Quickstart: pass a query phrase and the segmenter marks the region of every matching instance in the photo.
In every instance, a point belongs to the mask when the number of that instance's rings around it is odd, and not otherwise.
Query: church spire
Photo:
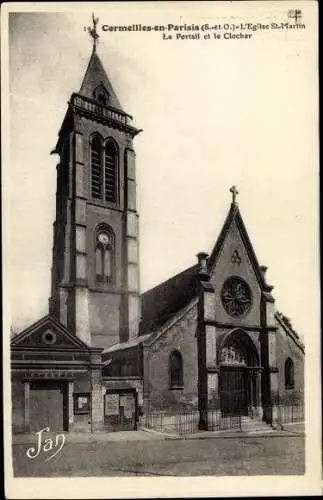
[[[79,93],[82,96],[91,99],[97,100],[98,96],[103,96],[104,99],[102,103],[124,112],[124,111],[116,94],[99,57],[97,51],[97,44],[99,36],[97,32],[97,26],[99,19],[92,14],[93,26],[88,28],[88,31],[93,41],[92,53],[83,80]]]

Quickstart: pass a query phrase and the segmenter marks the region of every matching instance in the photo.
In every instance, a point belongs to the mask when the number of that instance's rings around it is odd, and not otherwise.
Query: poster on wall
[[[132,394],[128,394],[124,395],[120,395],[120,407],[123,407],[123,413],[124,417],[128,419],[133,418],[133,416],[135,412],[135,402],[134,395]]]
[[[108,416],[114,416],[119,415],[119,394],[106,394],[105,397],[105,415]]]

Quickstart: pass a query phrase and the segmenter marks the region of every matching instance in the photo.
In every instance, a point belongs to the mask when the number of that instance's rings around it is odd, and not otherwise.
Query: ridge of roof
[[[285,331],[292,339],[300,349],[304,352],[305,350],[305,345],[304,343],[297,332],[293,329],[290,319],[282,313],[278,311],[275,312],[275,317],[284,329]]]
[[[163,325],[162,325],[160,329],[151,333],[147,335],[147,342],[145,339],[145,344],[146,346],[150,346],[172,327],[175,324],[183,318],[197,303],[197,298],[194,298],[193,300],[182,309],[176,313]],[[149,343],[148,344],[150,338],[151,342]]]
[[[195,264],[152,288],[141,295],[142,303],[142,317],[140,329],[142,333],[153,330],[158,329],[167,322],[170,318],[193,300],[197,293],[197,278],[198,264]],[[258,281],[263,292],[270,294],[270,298],[274,300],[271,294],[273,287],[267,284],[262,272],[240,212],[237,202],[232,202],[230,208],[207,263],[209,273],[217,260],[230,227],[235,219],[241,237],[246,249]]]
[[[142,316],[140,326],[140,330],[141,334],[158,329],[163,325],[179,311],[183,309],[192,299],[196,297],[197,291],[197,276],[198,264],[195,264],[143,293],[141,296],[142,304]]]
[[[76,345],[81,349],[85,349],[89,351],[98,349],[92,347],[88,345],[75,335],[71,334],[69,330],[55,317],[50,314],[47,314],[32,324],[10,339],[11,346],[12,348],[19,347],[21,341],[30,335],[45,324],[47,323],[56,328],[60,331]]]
[[[234,220],[236,221],[237,227],[243,242],[245,246],[253,268],[261,288],[264,292],[270,292],[273,290],[273,286],[268,285],[265,281],[263,274],[262,274],[258,260],[241,215],[238,204],[235,202],[231,204],[230,209],[228,213],[219,235],[208,260],[208,270],[210,271],[218,259],[219,255],[230,227]]]
[[[108,77],[100,58],[95,50],[93,50],[79,91],[79,94],[85,97],[93,98],[93,92],[98,86],[103,85],[107,91],[109,95],[109,105],[119,110],[124,111],[111,83],[110,79]]]
[[[102,355],[108,354],[119,350],[122,350],[134,347],[148,339],[151,334],[152,333],[147,333],[149,334],[142,335],[132,339],[128,340],[128,341],[115,344],[103,350]]]

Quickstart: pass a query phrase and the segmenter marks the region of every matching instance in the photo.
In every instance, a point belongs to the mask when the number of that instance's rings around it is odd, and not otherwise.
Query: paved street
[[[241,436],[243,435],[219,436],[214,438],[174,440],[141,431],[137,433],[116,433],[104,439],[88,437],[67,436],[66,442],[61,451],[52,460],[44,461],[51,454],[44,452],[34,459],[27,458],[26,451],[32,444],[32,439],[16,439],[13,448],[14,471],[16,476],[49,477],[114,476],[152,476],[169,475],[173,476],[200,475],[276,475],[303,474],[305,465],[304,436],[294,428],[277,434]]]

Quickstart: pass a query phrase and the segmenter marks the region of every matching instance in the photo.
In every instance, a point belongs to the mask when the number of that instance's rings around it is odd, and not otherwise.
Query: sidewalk
[[[137,431],[102,432],[94,433],[43,433],[42,440],[50,438],[55,441],[57,434],[65,434],[67,442],[74,443],[118,442],[137,441],[175,440],[213,439],[228,438],[235,439],[246,438],[304,436],[305,432],[304,423],[296,423],[294,424],[285,424],[283,430],[276,430],[269,428],[265,431],[253,431],[249,432],[233,431],[200,431],[196,433],[183,435],[163,433],[150,429],[143,428]],[[12,444],[15,445],[36,444],[38,437],[34,434],[21,434],[12,436]]]
[[[296,424],[286,424],[283,429],[278,429],[276,430],[268,427],[268,430],[250,431],[246,432],[237,430],[233,431],[201,431],[190,434],[180,435],[163,433],[150,429],[142,429],[149,433],[156,434],[164,436],[164,439],[169,440],[183,440],[206,439],[216,439],[229,438],[233,439],[248,438],[273,437],[305,436],[304,423],[298,423]]]
[[[42,435],[42,440],[49,439],[49,438],[55,441],[57,434],[65,434],[66,442],[75,443],[89,443],[119,441],[125,442],[128,441],[141,441],[162,440],[166,438],[160,434],[149,433],[142,430],[137,431],[104,432],[90,433],[59,432],[55,433],[51,432],[44,432]],[[39,437],[34,434],[20,434],[12,436],[12,444],[14,445],[35,444]]]

